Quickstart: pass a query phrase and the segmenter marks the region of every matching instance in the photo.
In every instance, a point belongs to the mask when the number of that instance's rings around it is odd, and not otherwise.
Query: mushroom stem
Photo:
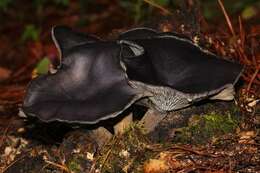
[[[144,116],[139,123],[145,130],[145,134],[146,132],[147,134],[153,131],[160,122],[161,121],[166,117],[167,113],[163,113],[159,112],[154,109],[149,109],[145,114]]]

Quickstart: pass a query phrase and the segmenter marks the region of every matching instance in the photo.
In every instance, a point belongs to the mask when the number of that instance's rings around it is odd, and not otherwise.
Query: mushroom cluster
[[[203,99],[209,99],[232,100],[234,96],[234,86],[241,74],[242,70],[242,66],[238,64],[227,61],[197,46],[186,38],[177,34],[169,32],[160,32],[147,28],[136,28],[120,34],[116,40],[102,40],[94,36],[88,35],[74,31],[67,27],[61,26],[53,27],[52,34],[53,40],[60,54],[60,64],[55,73],[44,74],[32,80],[28,86],[22,108],[25,115],[38,117],[41,121],[62,121],[73,123],[93,124],[117,116],[133,104],[141,104],[163,112],[171,111],[184,108]]]

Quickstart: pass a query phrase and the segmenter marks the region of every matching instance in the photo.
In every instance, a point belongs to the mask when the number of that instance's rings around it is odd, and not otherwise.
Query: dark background
[[[52,63],[56,66],[59,62],[57,51],[51,39],[51,28],[56,25],[63,25],[70,26],[75,30],[94,34],[105,39],[113,39],[118,33],[134,27],[147,26],[162,31],[172,31],[183,34],[204,48],[226,59],[243,64],[245,69],[237,88],[236,101],[236,106],[241,116],[240,128],[250,130],[246,135],[253,136],[259,131],[260,119],[255,108],[247,106],[251,103],[256,103],[260,96],[260,9],[260,0],[254,0],[131,0],[26,0],[0,0],[0,155],[0,171],[12,165],[10,157],[6,153],[11,146],[18,150],[23,142],[19,130],[25,128],[24,121],[17,116],[22,103],[26,87],[32,78],[43,73],[47,73]],[[241,165],[246,167],[252,163],[251,158],[258,155],[257,151],[248,149],[249,154],[243,154],[244,150],[236,140],[240,137],[240,131],[236,131],[237,134],[231,134],[230,141],[236,141],[232,144],[227,145],[233,149],[227,148],[226,143],[219,148],[227,153],[232,152],[236,153],[237,161],[233,163],[229,160],[228,164],[224,161],[229,157],[224,157],[222,165],[227,171],[226,165],[236,167],[240,169]],[[56,143],[57,136],[47,138],[44,134],[52,135],[53,130],[58,134],[58,126],[49,126],[46,122],[43,126],[47,132],[41,126],[36,130],[28,130],[28,132],[48,142],[53,138]],[[18,166],[20,157],[15,154],[14,167],[18,169],[25,167],[24,163],[37,166],[27,154],[28,148],[33,150],[37,147],[27,147],[21,149],[28,158]],[[198,152],[196,154],[207,157],[202,163],[219,163]],[[33,138],[29,145],[43,145]],[[15,135],[20,144],[16,144],[11,137]],[[57,150],[56,145],[44,147]],[[259,146],[259,142],[251,145]],[[41,154],[36,157],[37,162]],[[73,142],[80,138],[76,138],[71,141]],[[209,145],[213,151],[214,146]],[[191,147],[187,146],[189,153]],[[254,164],[256,169],[259,164]],[[63,150],[62,146],[58,151]],[[256,122],[258,116],[258,126]],[[36,125],[31,122],[31,126]],[[60,134],[59,139],[63,139]],[[229,140],[221,140],[226,142]]]
[[[221,9],[217,0],[187,0],[185,1],[179,0],[99,0],[95,1],[89,0],[29,0],[0,0],[0,83],[27,82],[36,66],[44,57],[52,60],[57,57],[57,53],[51,40],[50,33],[52,27],[56,25],[65,25],[73,27],[76,30],[96,34],[101,37],[108,38],[112,37],[117,33],[126,29],[139,26],[147,26],[162,30],[168,30],[183,33],[192,39],[196,36],[200,39],[199,43],[205,46],[210,42],[207,48],[216,53],[230,57],[243,64],[247,65],[250,70],[244,79],[250,83],[250,76],[254,74],[257,67],[253,66],[257,62],[250,57],[243,56],[252,56],[252,51],[255,57],[259,59],[259,55],[256,50],[249,50],[252,46],[256,48],[259,43],[256,38],[257,43],[252,43],[252,37],[259,38],[259,9],[260,3],[256,0],[245,0],[241,1],[233,0],[224,0],[223,3],[227,13],[233,25],[234,34],[231,32],[224,15],[223,9]],[[245,45],[239,45],[243,51],[237,52],[235,43],[238,39]],[[225,50],[227,45],[223,46],[221,42],[225,42],[233,51]],[[259,75],[253,80],[253,84],[259,84]],[[38,72],[46,72],[46,65],[43,65],[42,69],[38,69]],[[242,20],[239,28],[239,16]],[[243,30],[241,32],[241,24]],[[48,64],[48,62],[43,63]]]

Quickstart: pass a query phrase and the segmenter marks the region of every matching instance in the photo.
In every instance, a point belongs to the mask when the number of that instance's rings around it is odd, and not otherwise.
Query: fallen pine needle
[[[218,2],[224,15],[229,28],[229,29],[234,37],[235,35],[236,37],[236,35],[233,28],[231,21],[227,13],[223,4],[221,0],[218,0]]]
[[[26,154],[24,154],[24,155],[10,163],[3,171],[3,173],[5,172],[12,166],[17,162],[21,160],[26,157]]]
[[[154,7],[159,9],[164,12],[164,13],[168,15],[172,15],[172,12],[171,12],[167,9],[158,4],[151,0],[145,0],[143,1]]]
[[[247,92],[250,90],[253,83],[253,82],[257,76],[259,72],[260,68],[259,66],[255,71],[250,80],[247,88]]]
[[[50,165],[54,166],[61,169],[62,170],[63,170],[68,173],[70,173],[70,171],[67,167],[60,164],[55,163],[47,160],[45,160],[46,163]]]

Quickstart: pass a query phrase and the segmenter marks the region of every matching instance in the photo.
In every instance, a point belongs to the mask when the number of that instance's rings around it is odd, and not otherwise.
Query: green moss
[[[174,139],[175,142],[186,143],[192,143],[199,144],[208,142],[211,138],[221,136],[221,135],[233,132],[237,127],[239,122],[238,123],[238,119],[228,112],[224,115],[215,112],[211,112],[211,113],[204,115],[198,116],[200,115],[195,115],[190,118],[189,126],[179,129],[177,132]]]
[[[232,132],[237,126],[237,120],[232,117],[231,114],[228,114],[224,116],[216,114],[212,114],[208,115],[205,115],[203,118],[205,122],[205,129],[211,136],[215,134],[222,134]]]
[[[73,158],[74,159],[70,160],[67,166],[68,166],[69,170],[76,173],[81,172],[81,168],[82,169],[80,164],[78,160],[79,159]]]

